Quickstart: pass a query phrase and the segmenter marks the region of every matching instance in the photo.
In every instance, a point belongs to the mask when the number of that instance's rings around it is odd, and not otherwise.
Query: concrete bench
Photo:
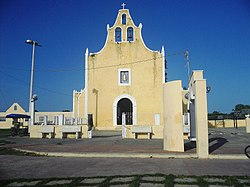
[[[151,126],[141,125],[134,125],[133,127],[132,125],[132,129],[131,131],[134,135],[134,139],[138,138],[137,137],[137,134],[143,134],[147,133],[148,135],[148,139],[151,139],[152,128]]]
[[[76,138],[77,140],[80,136],[81,130],[81,126],[71,125],[73,126],[66,125],[68,126],[63,125],[62,127],[61,125],[61,132],[60,130],[61,134],[61,138],[65,137],[64,136],[64,134],[70,133],[74,133],[76,134]]]
[[[41,136],[42,139],[44,136],[44,134],[49,134],[49,138],[53,138],[52,137],[54,134],[54,126],[44,125],[42,125],[40,130]]]

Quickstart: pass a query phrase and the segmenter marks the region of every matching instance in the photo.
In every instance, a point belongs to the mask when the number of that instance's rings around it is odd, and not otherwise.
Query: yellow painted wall
[[[215,127],[220,128],[225,127],[227,128],[234,127],[234,120],[228,119],[223,120],[225,121],[221,120],[209,120],[208,123],[210,127]],[[246,127],[246,120],[242,119],[243,120],[237,120],[238,127]]]

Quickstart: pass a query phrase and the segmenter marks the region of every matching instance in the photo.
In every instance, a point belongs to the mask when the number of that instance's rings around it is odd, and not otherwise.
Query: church
[[[128,9],[126,9],[124,3],[119,11],[113,26],[107,25],[107,34],[105,43],[102,49],[97,52],[92,52],[86,49],[85,56],[85,88],[80,91],[73,90],[73,117],[86,124],[88,118],[88,114],[92,114],[94,127],[101,130],[116,129],[122,126],[122,113],[126,113],[126,125],[138,125],[163,126],[163,90],[162,86],[165,81],[165,54],[163,45],[159,50],[152,50],[147,47],[143,40],[142,31],[142,24],[135,25]]]

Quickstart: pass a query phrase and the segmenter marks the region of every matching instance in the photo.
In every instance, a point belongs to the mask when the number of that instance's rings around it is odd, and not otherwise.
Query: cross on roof
[[[123,10],[126,5],[125,3],[124,3],[121,5],[123,8]]]

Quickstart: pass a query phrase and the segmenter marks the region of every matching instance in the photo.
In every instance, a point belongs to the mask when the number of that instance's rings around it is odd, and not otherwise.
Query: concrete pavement
[[[167,159],[145,158],[146,159],[138,158],[74,158],[56,157],[40,157],[24,156],[4,155],[0,155],[0,164],[1,172],[0,179],[29,178],[48,178],[55,177],[59,178],[68,177],[79,177],[83,176],[86,177],[103,176],[124,175],[147,174],[153,174],[158,173],[180,175],[192,175],[199,176],[203,175],[220,176],[250,176],[250,160],[238,160],[198,159]]]
[[[185,144],[185,153],[175,153],[167,152],[162,150],[162,140],[144,140],[122,139],[120,132],[109,131],[105,132],[95,131],[92,139],[31,139],[28,137],[11,137],[0,139],[6,144],[1,146],[47,154],[53,157],[43,156],[44,157],[32,156],[0,155],[0,180],[11,179],[10,186],[20,186],[41,184],[43,186],[51,183],[55,185],[70,186],[80,181],[74,177],[81,177],[81,180],[88,180],[92,181],[92,176],[95,183],[100,177],[104,178],[103,181],[91,186],[103,186],[100,184],[108,182],[106,186],[113,186],[117,185],[111,180],[121,180],[122,186],[164,186],[165,180],[169,180],[166,175],[173,174],[177,176],[174,186],[199,186],[198,183],[201,179],[192,179],[196,176],[201,176],[208,175],[214,180],[225,180],[223,179],[216,179],[220,176],[241,176],[236,184],[250,185],[250,161],[243,153],[244,147],[250,143],[250,135],[245,133],[244,127],[238,129],[209,129],[210,149],[210,159],[196,159],[195,148],[194,144],[187,142]],[[186,177],[193,176],[187,180],[195,181],[189,185],[178,182],[182,175]],[[141,175],[141,179],[136,183],[134,178],[127,182],[127,177],[132,178],[136,175]],[[210,187],[228,182],[225,181],[220,183],[209,182],[205,184]],[[148,182],[142,178],[146,175],[153,175],[152,181]],[[165,179],[161,182],[154,181],[158,179],[156,174],[164,175]],[[78,183],[81,187],[88,184]],[[23,182],[19,181],[23,178]]]
[[[32,152],[49,156],[79,157],[112,157],[135,158],[197,158],[195,144],[188,141],[185,142],[185,153],[168,152],[163,150],[163,141],[159,139],[144,140],[138,139],[137,140],[131,139],[121,139],[121,132],[117,131],[94,131],[92,139],[77,139],[79,140],[71,139],[31,139],[28,137],[10,137],[4,140],[14,143],[10,144],[6,144],[5,146],[28,152]],[[250,144],[250,134],[245,133],[245,128],[241,128],[235,129],[236,128],[218,129],[213,128],[209,130],[209,151],[210,153],[209,158],[214,159],[248,159],[244,154],[244,148]]]

